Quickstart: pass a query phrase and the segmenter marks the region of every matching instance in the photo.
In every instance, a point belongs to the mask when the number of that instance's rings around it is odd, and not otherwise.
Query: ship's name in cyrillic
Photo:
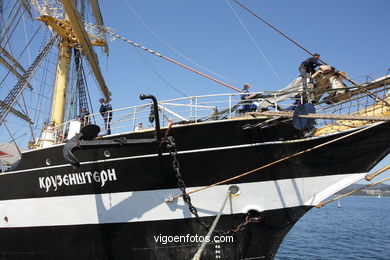
[[[90,183],[88,184],[95,183],[100,183],[102,188],[107,182],[112,181],[116,181],[117,179],[114,167],[113,169],[108,169],[100,171],[89,172],[72,173],[68,174],[51,176],[45,177],[39,177],[39,187],[46,190],[47,193],[51,188],[55,191],[61,186],[65,185],[66,186],[80,185]]]

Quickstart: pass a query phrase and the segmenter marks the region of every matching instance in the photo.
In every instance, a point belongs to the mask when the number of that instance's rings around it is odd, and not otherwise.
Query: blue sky
[[[243,83],[250,83],[253,91],[278,90],[298,76],[298,67],[301,61],[308,57],[308,54],[245,11],[232,1],[216,0],[181,1],[177,0],[161,1],[143,1],[120,0],[116,1],[100,1],[105,24],[115,29],[116,33],[164,55],[213,76],[214,75],[198,67],[181,56],[177,52],[216,73],[223,75],[217,78],[241,90]],[[349,77],[359,82],[364,81],[367,75],[378,77],[385,74],[390,67],[390,17],[387,12],[390,8],[390,1],[385,0],[329,1],[324,2],[275,0],[265,1],[241,0],[243,4],[312,52],[319,52],[324,61],[342,71],[347,72]],[[180,97],[183,93],[189,96],[216,93],[226,93],[231,91],[225,87],[143,51],[116,39],[110,45],[110,57],[101,59],[102,68],[107,84],[112,91],[113,105],[119,107],[140,103],[138,97],[140,93],[150,93],[161,99]],[[389,156],[373,170],[379,169],[390,163]],[[169,48],[166,43],[173,47],[176,52]],[[247,31],[242,27],[241,22],[245,25]],[[389,177],[390,172],[382,176]],[[257,48],[251,39],[256,42]],[[135,15],[134,11],[142,20]]]
[[[248,30],[274,69],[276,75],[252,42],[225,0],[200,1],[141,1],[119,0],[117,1],[101,1],[101,7],[106,25],[112,27],[120,35],[187,65],[198,68],[170,49],[141,23],[130,9],[128,3],[152,30],[182,54],[209,69],[229,79],[220,79],[236,87],[241,89],[244,82],[251,83],[253,91],[278,90],[297,76],[299,63],[309,55],[246,12],[230,0],[229,2]],[[350,77],[359,80],[365,80],[362,76],[389,68],[390,53],[389,49],[390,41],[389,17],[387,12],[390,8],[390,1],[377,1],[328,1],[319,6],[311,1],[247,1],[241,2],[311,51],[321,53],[321,58],[338,69],[347,72]],[[110,43],[110,57],[101,59],[103,73],[113,93],[113,104],[120,106],[137,102],[138,94],[142,92],[154,93],[159,99],[174,98],[181,94],[168,86],[167,82],[187,95],[193,95],[229,92],[227,88],[145,52],[118,40]],[[165,83],[151,70],[149,66],[165,79]]]

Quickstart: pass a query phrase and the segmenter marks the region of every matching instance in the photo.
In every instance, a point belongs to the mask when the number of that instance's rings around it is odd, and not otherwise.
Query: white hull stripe
[[[291,143],[296,143],[303,142],[324,137],[325,136],[319,136],[317,137],[312,137],[303,139],[284,141],[277,141],[269,142],[255,143],[239,145],[228,146],[209,148],[196,149],[194,150],[178,151],[178,154],[187,154],[205,152],[210,152],[223,150],[236,149],[261,146],[268,145],[282,144]],[[126,160],[157,157],[159,154],[149,154],[145,155],[115,158],[99,160],[82,162],[79,164],[86,165],[96,163],[109,162]],[[2,175],[16,173],[33,171],[49,169],[56,168],[69,167],[71,164],[64,164],[60,165],[48,166],[43,167],[24,169],[26,170],[10,171],[2,174]],[[170,154],[168,153],[163,153],[164,157]],[[349,129],[342,132],[353,131]],[[333,133],[329,135],[334,135]]]
[[[241,145],[227,146],[222,147],[206,148],[193,150],[179,151],[178,150],[178,154],[187,154],[205,152],[210,152],[224,150],[237,149],[260,146],[264,145],[273,144],[281,144],[287,142],[283,142],[275,142],[261,143],[257,143]],[[110,162],[116,161],[136,159],[147,158],[157,157],[159,155],[157,154],[151,154],[135,156],[124,157],[108,159],[99,160],[82,162],[79,164],[85,165],[97,163]],[[11,174],[16,173],[33,171],[49,169],[67,167],[71,164],[61,164],[63,165],[44,166],[46,167],[31,168],[23,170],[13,171],[9,171],[1,175],[7,174]],[[168,156],[170,153],[163,153],[163,156]]]
[[[167,198],[179,194],[179,189],[167,189],[163,190],[144,191],[86,195],[51,197],[47,198],[20,199],[0,201],[0,228],[69,225],[95,224],[102,223],[122,223],[177,219],[193,217],[182,199],[171,202],[164,202]],[[240,188],[240,194],[232,198],[225,208],[222,214],[232,214],[245,213],[251,210],[263,211],[300,206],[314,206],[335,192],[363,178],[366,174],[357,174],[310,177],[272,181],[237,184]],[[222,185],[191,194],[192,201],[201,216],[216,216],[227,191],[227,185]],[[200,187],[187,188],[188,192]]]

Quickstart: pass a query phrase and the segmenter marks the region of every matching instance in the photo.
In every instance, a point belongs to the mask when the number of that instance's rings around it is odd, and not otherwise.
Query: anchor
[[[153,104],[154,108],[154,117],[156,121],[155,126],[155,138],[133,139],[127,139],[123,137],[119,138],[110,139],[104,140],[94,140],[95,137],[97,137],[100,131],[100,127],[96,125],[91,124],[84,127],[74,136],[66,143],[63,149],[63,154],[65,161],[73,166],[73,168],[78,169],[80,166],[80,162],[74,154],[75,151],[80,149],[84,150],[90,148],[103,148],[130,145],[150,144],[154,144],[158,146],[158,155],[161,160],[162,154],[161,148],[159,145],[161,142],[161,138],[160,125],[158,111],[158,104],[157,100],[153,95],[149,95],[141,94],[140,97],[141,100],[148,99],[152,99]]]

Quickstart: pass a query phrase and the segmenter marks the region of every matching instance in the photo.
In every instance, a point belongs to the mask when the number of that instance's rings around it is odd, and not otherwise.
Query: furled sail
[[[1,172],[3,172],[15,165],[20,161],[21,157],[19,148],[14,144],[12,143],[3,143],[1,144],[0,145],[0,164]]]

